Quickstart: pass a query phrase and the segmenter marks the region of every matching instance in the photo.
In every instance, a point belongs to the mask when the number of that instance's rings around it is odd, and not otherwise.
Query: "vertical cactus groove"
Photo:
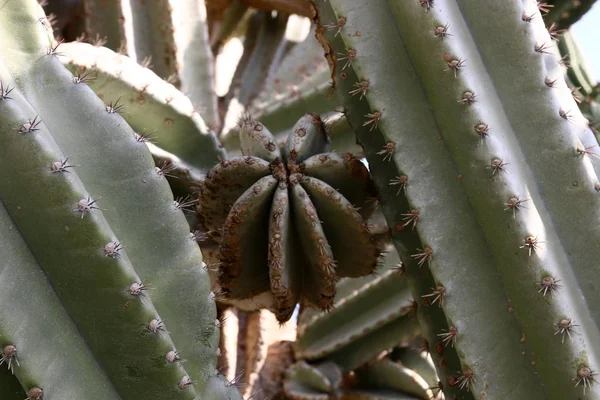
[[[56,58],[60,51],[40,21],[44,11],[34,0],[4,3],[0,11],[0,46],[2,50],[0,77],[5,88],[0,101],[0,122],[3,144],[0,148],[0,198],[35,258],[51,281],[66,310],[116,391],[123,398],[174,399],[239,398],[239,392],[215,373],[219,333],[215,321],[216,311],[207,272],[201,268],[202,258],[196,243],[189,238],[187,220],[174,202],[162,169],[155,168],[148,148],[136,139],[133,131],[118,114],[117,103],[104,104],[83,82],[74,78]],[[39,383],[26,381],[30,400],[40,398],[40,391],[27,385]],[[170,362],[167,354],[175,349],[186,362]],[[26,346],[18,351],[30,363],[34,358]],[[12,338],[2,331],[2,340],[18,341],[20,331],[15,331]],[[63,399],[91,398],[85,394],[81,396],[56,396]],[[110,386],[105,394],[97,398],[113,398]],[[52,398],[41,382],[39,387],[47,398]],[[74,369],[72,379],[85,369]],[[75,358],[86,356],[82,350]]]
[[[565,83],[555,47],[534,0],[483,2],[476,0],[379,0],[371,2],[331,0],[315,2],[317,35],[332,69],[332,84],[365,151],[393,237],[419,303],[418,315],[447,396],[501,398],[596,399],[600,392],[595,370],[598,366],[598,276],[600,203],[596,189],[598,167],[576,149],[597,145]]]

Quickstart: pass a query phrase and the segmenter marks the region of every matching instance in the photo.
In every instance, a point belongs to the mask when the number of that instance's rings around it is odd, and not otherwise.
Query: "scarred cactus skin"
[[[371,274],[375,269],[380,252],[365,222],[374,209],[376,195],[373,183],[364,164],[351,155],[329,152],[329,140],[324,123],[317,115],[307,114],[298,120],[284,146],[280,145],[264,125],[246,115],[240,119],[240,140],[243,156],[222,161],[210,171],[201,188],[198,220],[210,238],[218,242],[216,280],[224,300],[243,300],[261,297],[264,305],[274,311],[280,323],[289,320],[298,302],[325,310],[332,307],[336,281],[342,277],[356,277]]]

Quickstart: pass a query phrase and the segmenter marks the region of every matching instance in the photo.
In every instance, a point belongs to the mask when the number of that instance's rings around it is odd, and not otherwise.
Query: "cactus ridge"
[[[374,271],[380,252],[364,221],[372,209],[374,186],[364,165],[348,154],[329,153],[329,138],[322,120],[315,114],[307,114],[298,120],[282,148],[263,124],[246,115],[240,119],[240,141],[244,156],[223,161],[212,169],[203,183],[198,210],[198,218],[213,239],[219,243],[217,281],[225,299],[252,299],[261,294],[272,299],[272,307],[280,323],[289,320],[298,301],[322,309],[330,309],[335,293],[335,284],[340,277],[368,275]],[[353,250],[353,257],[348,257],[348,248]],[[357,207],[364,208],[362,215],[357,211]],[[308,176],[312,173],[322,179]]]
[[[426,2],[412,1],[373,1],[368,6],[358,1],[333,1],[314,3],[320,28],[317,33],[332,68],[333,84],[367,157],[393,237],[419,303],[418,314],[426,339],[436,347],[435,361],[446,395],[507,397],[592,398],[599,396],[592,372],[599,359],[594,344],[598,339],[597,292],[594,283],[598,228],[588,224],[599,211],[595,187],[599,167],[576,155],[578,144],[596,142],[586,128],[568,89],[543,83],[547,79],[562,81],[560,64],[535,2],[529,0],[494,3],[466,0]],[[338,53],[354,51],[353,63],[342,71]],[[492,40],[489,33],[502,30],[504,41],[515,44],[507,47]],[[432,302],[437,287],[443,287],[443,304]],[[589,233],[584,240],[575,235],[584,224]],[[412,107],[394,107],[399,97]],[[400,191],[396,186],[401,177],[407,176]],[[577,340],[569,340],[569,334],[577,331]],[[580,287],[583,298],[571,289]],[[521,382],[517,388],[506,382]],[[538,18],[521,18],[534,13]],[[495,342],[494,350],[485,344]],[[556,344],[548,351],[549,341]]]
[[[2,93],[0,104],[0,122],[3,141],[1,162],[0,198],[15,226],[52,285],[81,340],[72,337],[73,346],[84,340],[96,362],[70,371],[74,378],[86,374],[78,386],[64,386],[62,399],[95,398],[95,393],[78,395],[83,388],[98,388],[98,398],[113,399],[115,390],[122,398],[191,399],[227,396],[238,399],[240,394],[232,384],[220,384],[223,378],[215,373],[219,335],[214,296],[210,291],[208,273],[201,268],[202,257],[196,243],[189,238],[187,220],[174,200],[165,178],[165,168],[155,168],[149,149],[137,140],[133,131],[118,113],[118,102],[104,104],[83,81],[77,79],[56,59],[61,52],[40,20],[43,11],[35,0],[6,3],[0,11],[0,44],[3,49],[0,66]],[[0,326],[2,345],[17,343],[20,364],[13,370],[31,398],[53,398],[71,378],[60,379],[61,359],[36,366],[36,346],[26,346],[29,334],[20,335],[23,326],[1,319]],[[46,335],[52,324],[39,320],[24,328]],[[91,365],[100,367],[112,386],[102,388],[101,374],[92,375]],[[169,362],[167,354],[176,350],[186,362]],[[15,296],[2,306],[11,309],[11,302],[19,302],[20,296]],[[84,364],[86,355],[68,354]],[[68,335],[68,319],[63,332],[56,328],[53,333]],[[38,360],[42,363],[51,350],[47,350]]]

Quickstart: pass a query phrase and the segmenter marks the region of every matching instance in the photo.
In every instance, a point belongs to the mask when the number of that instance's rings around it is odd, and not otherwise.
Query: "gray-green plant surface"
[[[3,368],[9,367],[31,400],[112,399],[148,398],[159,399],[206,399],[241,398],[238,389],[215,371],[220,321],[216,320],[214,297],[198,246],[190,237],[187,223],[166,182],[164,169],[155,167],[149,150],[118,113],[122,111],[115,102],[103,103],[80,78],[71,74],[57,58],[61,47],[51,39],[42,9],[35,0],[4,2],[0,7],[0,132],[2,139],[0,150],[0,347]],[[1,387],[9,384],[3,373]]]
[[[598,277],[600,201],[597,163],[585,149],[598,144],[564,82],[561,61],[535,0],[482,1],[476,0],[380,0],[368,1],[329,0],[313,2],[319,28],[317,36],[331,65],[334,86],[348,120],[364,149],[396,247],[405,264],[415,299],[419,299],[418,318],[433,355],[447,398],[497,398],[596,399],[600,394],[596,371],[599,366],[600,318]],[[426,295],[442,293],[442,308],[424,301]]]

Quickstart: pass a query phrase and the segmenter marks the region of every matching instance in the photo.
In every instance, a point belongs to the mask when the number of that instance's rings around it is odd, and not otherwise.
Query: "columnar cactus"
[[[307,114],[299,120],[282,149],[264,125],[247,115],[240,119],[240,140],[244,156],[224,160],[211,170],[202,186],[198,211],[199,221],[210,237],[219,243],[217,258],[217,279],[223,299],[240,300],[260,297],[267,303],[262,306],[273,309],[280,323],[289,320],[298,302],[304,302],[321,309],[328,309],[332,306],[337,278],[348,276],[355,277],[372,273],[376,266],[379,252],[376,242],[370,235],[365,222],[373,210],[374,198],[372,182],[365,166],[350,154],[328,153],[329,141],[323,122],[317,115]]]
[[[535,0],[482,1],[478,0],[314,0],[315,22],[319,24],[317,34],[331,67],[333,86],[365,152],[393,238],[410,278],[422,330],[430,345],[447,398],[504,398],[595,399],[600,397],[596,371],[600,366],[600,321],[598,268],[600,232],[599,165],[589,156],[597,142],[587,126],[563,78],[561,61]],[[444,301],[431,304],[430,295],[438,293]]]
[[[73,76],[57,59],[60,49],[48,32],[43,11],[35,0],[4,3],[0,10],[0,129],[2,140],[0,154],[0,363],[16,376],[30,400],[121,399],[209,399],[240,398],[238,390],[215,372],[219,334],[214,298],[197,244],[190,239],[187,223],[166,182],[164,169],[155,167],[147,147],[119,115],[114,104],[104,104],[80,78]]]

